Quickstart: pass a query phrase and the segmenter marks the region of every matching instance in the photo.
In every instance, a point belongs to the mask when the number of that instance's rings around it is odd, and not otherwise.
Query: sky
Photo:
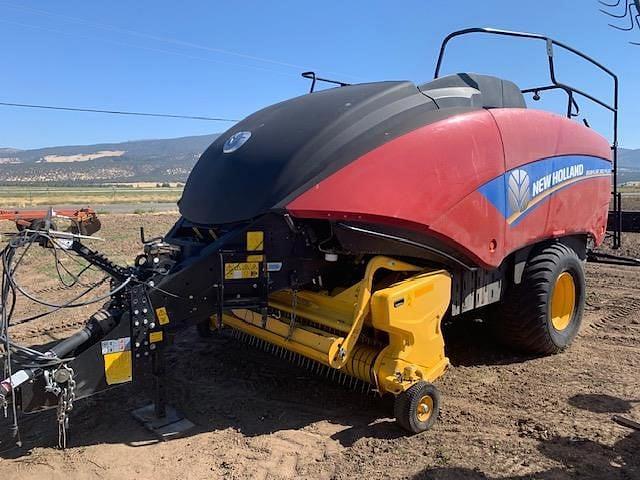
[[[640,149],[640,46],[629,45],[629,41],[640,42],[640,30],[622,32],[610,28],[597,0],[543,0],[535,1],[493,0],[385,0],[187,1],[152,0],[93,2],[74,0],[51,2],[28,0],[0,0],[0,102],[37,104],[192,115],[239,119],[270,104],[308,92],[309,82],[299,76],[303,70],[315,70],[319,75],[352,83],[386,80],[410,80],[421,84],[431,79],[441,39],[453,30],[481,26],[542,33],[584,51],[617,73],[620,78],[620,146]],[[87,144],[150,138],[164,138],[223,132],[233,123],[47,111],[0,106],[0,146],[26,149],[56,145]],[[515,81],[522,89],[549,83],[544,44],[476,35],[452,41],[444,65],[444,73],[469,72],[492,74]],[[559,80],[612,102],[612,80],[584,63],[559,54],[556,58]],[[580,106],[592,126],[610,139],[610,114],[583,101]],[[533,107],[563,111],[561,95],[550,93],[540,103],[528,102]]]

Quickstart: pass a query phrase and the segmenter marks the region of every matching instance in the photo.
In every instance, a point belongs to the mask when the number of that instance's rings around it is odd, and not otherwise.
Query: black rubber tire
[[[497,305],[494,326],[498,339],[506,346],[528,353],[549,355],[561,352],[569,346],[578,333],[582,321],[586,289],[583,263],[573,249],[561,243],[553,243],[535,250],[526,263],[520,284],[511,286],[507,291],[504,299]],[[562,330],[557,330],[552,324],[550,311],[552,294],[558,278],[563,272],[568,272],[573,278],[576,290],[574,311],[568,326]]]
[[[402,428],[412,433],[419,433],[427,430],[431,428],[438,418],[440,406],[440,398],[438,390],[434,385],[424,381],[420,381],[395,397],[394,410],[394,415],[397,422]],[[426,421],[421,421],[417,415],[418,404],[423,397],[427,395],[431,397],[433,404],[433,409],[431,414]]]

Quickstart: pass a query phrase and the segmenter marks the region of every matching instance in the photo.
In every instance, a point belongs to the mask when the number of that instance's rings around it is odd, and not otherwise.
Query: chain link
[[[64,364],[54,371],[45,372],[45,377],[47,384],[45,388],[48,392],[52,393],[58,397],[58,404],[56,413],[56,417],[58,425],[58,447],[62,449],[66,449],[67,443],[67,431],[69,423],[69,414],[73,407],[73,403],[75,399],[75,389],[76,385],[73,369]],[[56,379],[60,380],[59,383]]]

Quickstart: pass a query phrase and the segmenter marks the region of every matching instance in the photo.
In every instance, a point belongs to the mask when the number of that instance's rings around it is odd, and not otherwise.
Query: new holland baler
[[[74,400],[153,372],[161,385],[166,341],[189,325],[197,325],[203,335],[226,327],[372,386],[377,393],[394,395],[397,422],[412,433],[428,429],[437,418],[440,400],[434,382],[449,365],[441,329],[442,318],[486,311],[499,337],[507,346],[540,354],[558,353],[569,345],[580,328],[585,296],[583,265],[588,249],[601,243],[605,235],[616,147],[585,124],[576,122],[577,97],[584,97],[612,111],[617,122],[617,79],[609,70],[568,46],[539,35],[484,29],[469,29],[451,34],[443,43],[434,80],[419,86],[407,81],[374,82],[313,91],[317,81],[326,81],[309,72],[313,92],[257,111],[223,134],[205,151],[192,171],[179,204],[181,217],[165,237],[147,241],[133,268],[121,268],[81,243],[82,237],[57,232],[26,230],[16,236],[4,251],[3,340],[13,360],[5,360],[6,379],[0,386],[3,400],[26,412],[57,406],[62,431]],[[75,335],[42,353],[11,343],[8,333],[11,298],[25,292],[11,275],[17,269],[15,252],[36,241],[47,247],[66,248],[112,276],[111,300]],[[445,47],[452,38],[473,32],[538,39],[546,42],[551,84],[522,90],[512,82],[492,76],[469,73],[439,76]],[[571,51],[613,76],[616,102],[611,105],[555,79],[553,47]],[[523,94],[539,94],[558,88],[568,95],[566,116],[527,108]],[[147,410],[149,424],[167,429],[176,418],[166,412],[160,387],[154,413]]]

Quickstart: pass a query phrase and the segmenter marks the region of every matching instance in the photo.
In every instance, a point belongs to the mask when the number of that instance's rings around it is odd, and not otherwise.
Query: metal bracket
[[[553,58],[553,40],[549,38],[547,38],[546,41],[546,45],[547,55],[549,58]]]

